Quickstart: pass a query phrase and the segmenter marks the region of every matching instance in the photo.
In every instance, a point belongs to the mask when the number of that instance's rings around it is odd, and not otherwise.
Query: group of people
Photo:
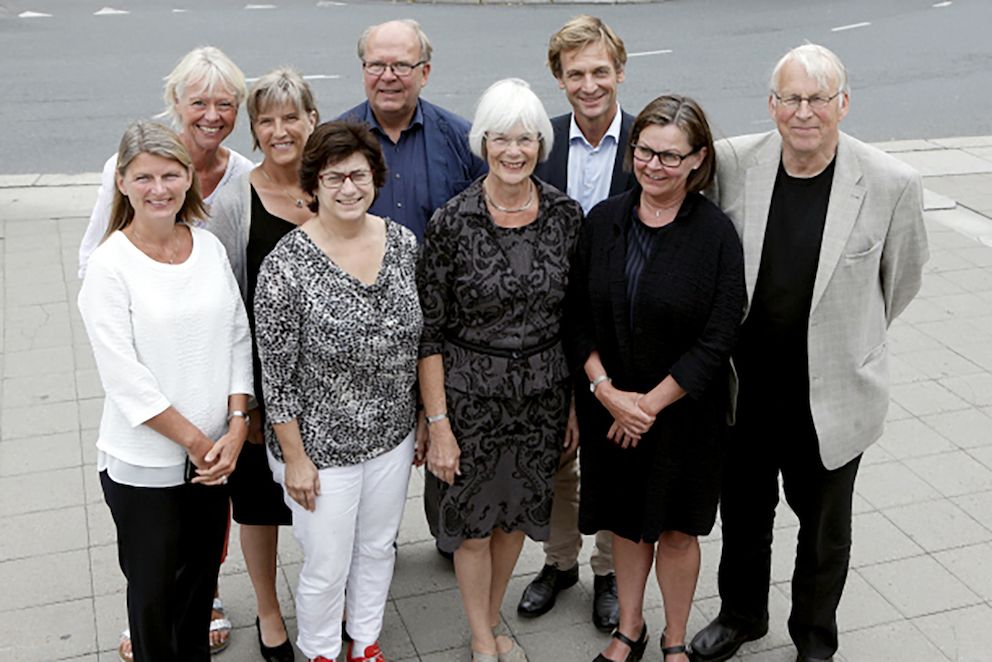
[[[787,501],[800,519],[789,628],[800,661],[830,660],[838,648],[836,614],[849,562],[852,493],[861,453],[881,435],[888,399],[886,328],[918,292],[927,251],[920,180],[907,166],[839,131],[851,103],[846,70],[834,52],[810,43],[787,52],[772,72],[767,106],[776,130],[715,142],[703,109],[690,97],[665,93],[632,116],[617,101],[627,56],[622,40],[597,17],[571,19],[549,39],[548,64],[573,110],[552,119],[526,81],[509,77],[481,94],[472,123],[420,97],[431,72],[432,43],[414,20],[370,26],[357,42],[367,101],[322,124],[312,90],[299,73],[280,67],[246,87],[243,73],[215,47],[192,50],[165,81],[166,113],[177,131],[151,121],[133,122],[104,168],[101,190],[80,250],[80,307],[107,396],[97,442],[101,485],[117,529],[120,566],[127,579],[128,629],[118,652],[125,661],[202,661],[226,645],[230,630],[216,586],[226,547],[230,502],[256,599],[258,649],[266,661],[295,659],[274,586],[279,525],[290,525],[304,555],[296,593],[297,647],[311,662],[335,661],[347,640],[347,662],[385,662],[379,642],[411,467],[426,464],[425,512],[439,552],[453,559],[475,662],[524,662],[527,654],[500,621],[500,607],[526,536],[545,543],[546,562],[519,600],[518,613],[532,618],[552,610],[558,593],[577,583],[581,534],[595,535],[592,623],[613,636],[596,661],[637,662],[650,639],[642,610],[648,575],[654,565],[666,612],[660,644],[665,662],[722,661],[767,631],[772,526],[781,473]],[[700,565],[698,536],[710,534],[720,508],[723,534],[719,616],[690,640],[687,625]],[[223,146],[245,104],[259,164]]]

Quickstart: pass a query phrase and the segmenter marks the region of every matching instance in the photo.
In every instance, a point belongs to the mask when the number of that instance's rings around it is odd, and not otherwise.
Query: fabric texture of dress
[[[419,356],[443,355],[448,416],[461,452],[460,471],[453,486],[441,485],[438,547],[453,552],[465,538],[486,538],[496,527],[507,531],[521,530],[536,540],[547,539],[550,520],[553,476],[560,460],[570,393],[569,370],[560,338],[563,307],[571,258],[578,240],[582,216],[579,205],[550,185],[534,180],[539,192],[539,213],[535,221],[521,228],[501,228],[494,223],[486,208],[481,178],[437,211],[429,224],[417,274],[425,325]]]
[[[745,301],[741,244],[730,221],[717,207],[698,194],[689,194],[672,223],[647,238],[649,256],[640,269],[633,302],[628,297],[628,238],[636,219],[639,187],[595,206],[587,219],[571,277],[566,322],[569,356],[578,371],[593,350],[597,350],[614,387],[645,394],[670,374],[687,393],[683,398],[663,410],[636,447],[624,449],[605,437],[613,421],[605,407],[587,393],[576,401],[580,428],[582,482],[580,506],[580,528],[584,534],[606,529],[633,541],[655,541],[664,530],[675,530],[694,535],[706,535],[715,523],[729,404],[729,358],[741,320]]]

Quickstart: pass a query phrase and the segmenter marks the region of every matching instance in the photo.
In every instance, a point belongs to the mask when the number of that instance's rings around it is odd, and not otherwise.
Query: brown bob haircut
[[[686,183],[686,191],[697,192],[704,190],[712,183],[715,173],[715,154],[711,131],[704,112],[697,102],[689,97],[678,95],[663,95],[653,100],[638,114],[631,128],[630,143],[626,148],[625,166],[628,171],[633,170],[633,146],[638,142],[641,132],[652,125],[663,126],[674,125],[685,134],[694,153],[705,148],[705,154],[700,167],[689,174]]]
[[[340,162],[357,153],[362,154],[368,160],[376,193],[385,184],[387,171],[385,160],[378,141],[366,124],[347,120],[334,120],[319,125],[308,139],[304,151],[300,168],[300,182],[302,190],[312,196],[312,201],[309,205],[310,210],[316,213],[319,207],[317,196],[320,174],[325,168]]]

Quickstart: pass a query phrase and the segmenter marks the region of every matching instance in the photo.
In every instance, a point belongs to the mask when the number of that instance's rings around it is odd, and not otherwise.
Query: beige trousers
[[[568,570],[576,565],[582,544],[582,537],[578,529],[579,493],[579,466],[576,453],[572,453],[564,458],[554,478],[554,491],[549,540],[543,544],[546,557],[545,563],[556,567],[561,570]],[[608,531],[599,531],[595,537],[595,545],[591,558],[591,567],[594,573],[599,576],[606,575],[614,572],[612,553],[612,533]]]

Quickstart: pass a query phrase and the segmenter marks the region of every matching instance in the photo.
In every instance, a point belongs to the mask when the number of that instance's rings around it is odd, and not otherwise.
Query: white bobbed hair
[[[791,50],[782,57],[776,65],[770,78],[770,91],[778,94],[782,69],[791,62],[799,64],[824,90],[829,89],[832,85],[836,85],[836,90],[849,95],[847,71],[840,59],[835,53],[823,46],[811,43],[806,43]]]
[[[539,162],[546,160],[553,146],[553,132],[549,117],[542,103],[526,81],[518,78],[507,78],[492,84],[480,97],[469,136],[469,142],[472,152],[484,160],[486,159],[485,136],[487,132],[505,134],[518,125],[526,132],[537,134],[540,138]]]
[[[165,110],[156,117],[168,118],[177,132],[183,129],[180,115],[175,104],[185,95],[187,86],[201,82],[205,83],[207,92],[225,91],[235,97],[236,105],[240,106],[247,94],[247,89],[244,75],[231,59],[216,47],[207,46],[194,49],[185,55],[165,79],[163,98],[165,102]]]

